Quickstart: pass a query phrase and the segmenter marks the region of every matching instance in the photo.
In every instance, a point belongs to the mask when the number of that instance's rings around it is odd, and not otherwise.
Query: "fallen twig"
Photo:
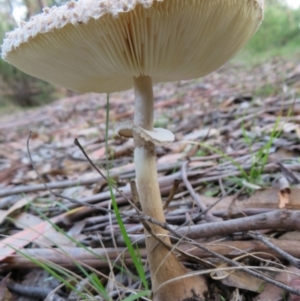
[[[253,233],[249,232],[248,235],[255,239],[259,240],[260,241],[280,255],[283,258],[287,260],[294,266],[298,268],[300,267],[300,260],[291,255],[280,248],[273,243],[273,242],[266,238],[256,231],[257,232]]]

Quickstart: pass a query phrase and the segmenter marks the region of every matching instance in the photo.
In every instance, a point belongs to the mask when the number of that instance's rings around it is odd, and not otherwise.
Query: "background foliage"
[[[19,70],[11,65],[0,59],[0,107],[12,102],[19,106],[26,107],[44,104],[52,101],[56,95],[54,87],[48,83],[28,75]],[[22,18],[27,21],[32,16],[42,11],[45,6],[59,5],[63,3],[61,1],[51,0],[0,0],[0,41],[2,41],[6,32],[11,30],[17,26],[17,21],[14,17],[13,12],[23,7],[27,7],[27,11]]]
[[[258,32],[252,39],[247,46],[247,49],[257,53],[271,51],[272,54],[284,47],[288,46],[291,47],[296,47],[300,48],[300,7],[296,10],[291,8],[286,5],[284,1],[274,0],[266,0],[266,6],[265,17],[263,23]]]
[[[242,55],[246,53],[248,56],[256,58],[260,56],[266,57],[277,55],[291,55],[299,50],[300,40],[300,7],[296,10],[287,6],[284,0],[266,0],[266,8],[264,21],[258,32],[243,51]],[[49,84],[25,74],[0,59],[0,107],[12,102],[24,107],[37,105],[46,103],[57,97],[57,90]],[[27,11],[23,17],[26,21],[33,15],[40,12],[46,6],[59,5],[64,3],[64,1],[56,0],[0,0],[0,40],[1,42],[6,32],[18,25],[12,13],[21,7],[26,7]]]

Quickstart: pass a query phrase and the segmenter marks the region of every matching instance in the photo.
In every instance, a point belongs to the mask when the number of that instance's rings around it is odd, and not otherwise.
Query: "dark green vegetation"
[[[273,56],[281,55],[290,57],[300,52],[299,48],[300,42],[300,9],[295,10],[290,8],[285,5],[283,0],[266,0],[266,8],[264,21],[258,32],[237,59],[247,60],[251,64]],[[64,96],[65,90],[59,91],[49,84],[24,74],[12,66],[0,60],[0,112],[12,104],[24,107],[34,106],[47,103],[60,96]],[[6,31],[13,29],[16,25],[14,20],[10,12],[9,2],[11,7],[15,2],[11,1],[0,1],[0,40],[2,40]],[[42,3],[37,1],[23,0],[28,9],[26,19],[42,10]],[[45,4],[50,6],[56,4],[60,4],[60,1],[47,0]],[[261,91],[265,94],[269,91]]]
[[[13,103],[23,107],[29,107],[44,104],[52,100],[52,95],[55,90],[53,86],[36,78],[30,76],[24,73],[11,65],[7,63],[0,59],[1,81],[2,81],[0,99],[0,105],[4,104],[8,101],[12,101]]]
[[[0,59],[0,114],[9,111],[14,110],[18,107],[29,107],[46,104],[59,97],[62,93],[56,89],[50,84],[25,74],[11,65]],[[17,2],[13,0],[5,1],[0,0],[0,44],[1,44],[6,32],[13,30],[17,25],[11,13],[13,9],[17,4]],[[27,8],[26,16],[23,17],[27,20],[32,16],[40,12],[44,5],[50,6],[55,5],[59,5],[61,1],[51,0],[42,1],[26,0],[22,1]],[[64,94],[67,91],[63,90]]]

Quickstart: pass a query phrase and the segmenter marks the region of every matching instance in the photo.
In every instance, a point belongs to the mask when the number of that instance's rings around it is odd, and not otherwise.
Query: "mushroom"
[[[174,135],[166,129],[153,129],[153,83],[199,78],[217,69],[241,49],[257,30],[263,18],[263,0],[79,0],[59,7],[45,8],[43,12],[6,35],[2,47],[2,58],[27,73],[54,84],[64,86],[69,89],[81,92],[114,92],[134,88],[135,100],[135,110],[134,121],[119,126],[118,133],[126,137],[133,137],[135,145],[134,156],[137,186],[143,213],[161,222],[165,220],[157,176],[155,147],[174,141]],[[167,247],[148,235],[146,245],[148,252],[154,301],[204,300],[206,286],[204,278],[194,275],[186,278],[188,271]],[[166,243],[170,243],[167,231],[156,225],[150,225],[152,232],[160,236]]]

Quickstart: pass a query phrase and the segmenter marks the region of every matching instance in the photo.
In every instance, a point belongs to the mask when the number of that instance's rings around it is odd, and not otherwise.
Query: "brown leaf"
[[[7,276],[0,281],[0,300],[3,301],[12,301],[14,300],[13,296],[10,292],[7,287],[10,276],[10,274],[7,275]]]
[[[218,271],[216,272],[217,278],[218,279],[224,284],[231,287],[235,287],[237,288],[244,289],[255,292],[259,292],[263,286],[264,285],[264,281],[245,272],[240,270],[235,270],[237,271]]]
[[[48,221],[45,221],[34,226],[21,231],[0,241],[0,261],[1,261],[8,256],[14,254],[18,250],[19,250],[31,242],[35,241],[39,238],[48,230],[52,228],[51,222],[52,223],[56,223],[63,220],[68,216],[73,214],[82,209],[79,207],[63,214],[57,216],[50,219],[51,223]]]
[[[299,288],[299,282],[300,270],[295,267],[289,266],[287,269],[277,274],[275,277],[276,280],[281,282],[285,284],[286,285],[290,285],[294,288],[300,289]],[[255,298],[255,301],[281,301],[283,296],[284,296],[284,292],[283,289],[273,285],[274,284],[267,283],[263,291],[260,295]],[[299,296],[295,296],[294,299],[290,299],[296,301],[300,300],[299,299]]]
[[[300,276],[299,274],[298,278],[294,279],[291,280],[289,284],[292,288],[297,289],[299,292],[300,290]],[[290,295],[290,301],[300,301],[300,297],[299,295],[291,294]]]
[[[27,198],[23,198],[18,201],[9,209],[5,211],[1,210],[0,213],[0,225],[5,219],[5,218],[17,210],[20,209],[28,204],[29,200]]]

